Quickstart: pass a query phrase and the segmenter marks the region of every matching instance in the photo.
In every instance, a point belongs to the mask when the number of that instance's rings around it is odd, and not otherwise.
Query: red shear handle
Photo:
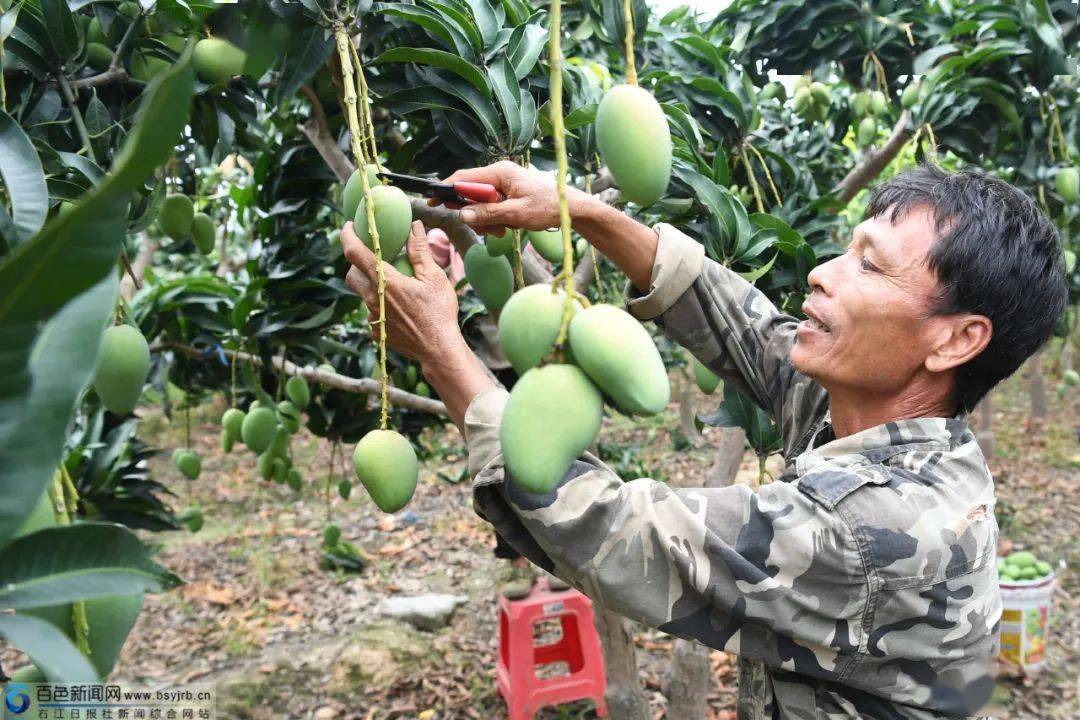
[[[455,190],[461,197],[478,202],[490,203],[499,202],[504,199],[494,186],[485,183],[467,182],[457,182],[453,185]]]

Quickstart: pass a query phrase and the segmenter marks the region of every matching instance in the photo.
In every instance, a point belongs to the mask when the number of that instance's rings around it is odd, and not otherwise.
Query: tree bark
[[[894,127],[888,140],[879,147],[869,149],[859,163],[847,174],[834,191],[834,195],[842,202],[846,204],[875,178],[898,154],[914,133],[914,128],[910,127],[911,113],[905,109]]]
[[[317,369],[300,367],[287,359],[284,363],[284,373],[304,378],[309,381],[329,386],[347,392],[371,395],[381,394],[381,385],[379,381],[366,378],[359,379]],[[448,413],[444,404],[440,401],[413,394],[390,386],[388,390],[388,400],[397,406],[448,417]],[[151,351],[172,350],[200,359],[205,358],[207,354],[196,348],[177,343],[167,343],[154,347]],[[264,367],[262,359],[258,356],[240,351],[223,350],[225,355],[240,361]],[[270,369],[275,372],[280,371],[282,364],[276,359]],[[217,355],[211,355],[212,360]]]
[[[626,627],[626,622],[619,614],[594,605],[594,622],[602,644],[607,682],[605,696],[611,720],[651,720],[648,702],[643,691],[636,660],[636,651],[632,637]]]
[[[664,680],[663,690],[668,702],[666,720],[702,720],[708,716],[707,699],[710,679],[709,648],[698,643],[677,638],[674,642],[671,664]],[[719,428],[720,435],[715,462],[707,475],[703,486],[715,488],[728,486],[734,482],[745,449],[745,434],[742,428]]]
[[[131,265],[132,273],[141,284],[146,269],[152,264],[153,255],[158,250],[158,242],[143,233],[142,238],[142,246]],[[126,301],[130,301],[136,289],[135,282],[132,277],[125,273],[120,282],[120,294]]]

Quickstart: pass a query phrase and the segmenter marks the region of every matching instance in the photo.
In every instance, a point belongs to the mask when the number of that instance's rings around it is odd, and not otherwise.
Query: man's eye
[[[860,261],[862,269],[873,272],[878,269],[863,256]]]

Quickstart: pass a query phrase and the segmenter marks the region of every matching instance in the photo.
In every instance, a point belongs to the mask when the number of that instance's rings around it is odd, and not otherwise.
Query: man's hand
[[[413,223],[407,243],[407,254],[414,271],[411,279],[384,262],[387,346],[420,362],[423,375],[443,401],[452,420],[464,433],[464,415],[474,397],[495,384],[481,363],[468,347],[459,329],[457,317],[458,307],[456,293],[445,273],[433,260],[423,225],[418,221]],[[356,236],[351,221],[340,232],[345,256],[353,266],[345,277],[348,285],[361,296],[368,308],[373,335],[377,340],[383,327],[378,311],[376,255]]]
[[[458,170],[442,182],[451,183],[460,181],[486,183],[494,186],[506,199],[497,203],[474,203],[461,209],[461,220],[481,234],[500,234],[507,228],[519,228],[529,230],[545,230],[559,225],[559,208],[555,181],[552,176],[535,169],[524,168],[510,161],[501,161],[489,166]],[[571,205],[587,200],[588,196],[575,188],[567,187]],[[439,200],[428,200],[431,205],[439,205]]]
[[[423,223],[413,222],[407,244],[407,254],[414,271],[414,278],[409,278],[384,262],[383,266],[389,347],[422,363],[429,358],[445,352],[452,346],[464,343],[458,327],[457,316],[458,308],[457,297],[445,273],[432,259]],[[379,318],[377,283],[376,256],[355,234],[353,224],[349,221],[342,230],[340,236],[345,256],[353,266],[346,276],[346,283],[362,297],[369,310],[373,336],[377,339],[384,324],[376,322]]]

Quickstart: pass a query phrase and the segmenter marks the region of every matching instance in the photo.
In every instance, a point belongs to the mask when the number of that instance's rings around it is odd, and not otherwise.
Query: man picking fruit
[[[761,487],[676,488],[648,479],[619,478],[597,458],[585,452],[551,493],[527,494],[505,472],[497,433],[507,394],[490,379],[457,330],[456,297],[444,273],[434,263],[418,222],[407,245],[415,279],[387,272],[388,344],[418,361],[468,442],[476,510],[533,563],[573,583],[597,602],[665,632],[740,655],[739,718],[933,718],[973,716],[989,697],[1000,605],[995,554],[997,542],[992,478],[965,418],[987,391],[1012,373],[1048,339],[1067,297],[1057,231],[1028,196],[991,176],[920,166],[877,187],[845,253],[813,269],[802,321],[779,312],[761,292],[704,253],[703,246],[665,223],[651,229],[581,192],[571,191],[570,208],[574,229],[627,274],[626,306],[640,320],[653,320],[665,334],[773,416],[781,432],[787,466],[780,480]],[[447,180],[492,183],[507,199],[463,208],[461,218],[481,234],[511,227],[539,230],[558,225],[558,206],[551,177],[506,162],[457,172]],[[347,225],[341,236],[350,263],[349,282],[374,311],[374,257]]]

